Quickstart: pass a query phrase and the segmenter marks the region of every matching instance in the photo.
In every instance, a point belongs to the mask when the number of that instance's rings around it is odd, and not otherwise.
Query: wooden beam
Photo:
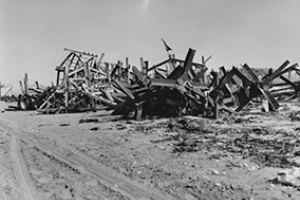
[[[68,76],[69,72],[69,68],[67,65],[65,68],[64,82],[65,90],[65,95],[64,93],[65,97],[65,111],[68,112],[69,102],[69,80],[68,82],[69,77]]]
[[[268,76],[263,78],[262,81],[262,85],[264,85],[270,82],[280,75],[285,68],[289,65],[290,61],[286,60],[277,70],[276,68],[276,71]]]
[[[25,73],[24,80],[24,93],[27,94],[28,94],[28,77],[27,73]]]
[[[81,55],[85,55],[94,57],[98,57],[97,56],[96,54],[91,54],[93,53],[79,51],[66,48],[64,48],[64,51],[74,52],[80,54]]]
[[[36,87],[38,89],[40,89],[38,81],[35,81]]]
[[[100,56],[100,57],[96,65],[97,65],[97,69],[99,70],[101,65],[103,61],[103,59],[105,55],[103,52]]]
[[[86,62],[85,65],[84,69],[85,71],[85,77],[88,87],[91,87],[91,77],[90,70],[90,66],[88,62]]]
[[[20,86],[22,94],[24,94],[24,90],[22,81],[19,81]]]
[[[189,79],[188,74],[192,66],[193,60],[196,50],[190,48],[188,51],[188,52],[185,59],[183,67],[184,71],[182,75],[178,78],[184,81],[190,80]]]

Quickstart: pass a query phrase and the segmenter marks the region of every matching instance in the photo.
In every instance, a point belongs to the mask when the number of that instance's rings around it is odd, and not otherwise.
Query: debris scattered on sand
[[[72,124],[68,123],[61,123],[60,126],[70,126]]]
[[[99,119],[97,118],[87,118],[83,119],[81,119],[80,118],[79,123],[98,123],[99,121]]]

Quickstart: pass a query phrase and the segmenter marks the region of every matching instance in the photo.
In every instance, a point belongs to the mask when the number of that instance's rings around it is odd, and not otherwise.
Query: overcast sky
[[[103,52],[107,55],[104,60],[111,61],[124,60],[127,55],[132,64],[138,65],[140,56],[149,60],[152,65],[168,57],[159,38],[164,38],[173,49],[178,57],[184,58],[189,47],[197,50],[195,59],[200,60],[202,55],[213,57],[207,66],[214,68],[224,65],[229,67],[247,62],[252,67],[278,67],[285,59],[289,59],[293,62],[300,62],[300,1],[294,0],[42,0],[0,0],[0,80],[6,84],[11,83],[18,87],[18,80],[22,79],[26,71],[32,84],[36,80],[45,85],[55,82],[55,68],[66,55],[62,48],[69,48],[99,54]]]

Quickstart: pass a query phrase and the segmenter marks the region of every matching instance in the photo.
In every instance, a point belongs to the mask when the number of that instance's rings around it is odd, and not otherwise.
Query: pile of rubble
[[[261,103],[264,111],[276,111],[279,107],[278,100],[295,98],[299,95],[300,87],[300,70],[297,63],[290,65],[290,61],[285,61],[280,67],[273,72],[271,68],[266,75],[259,77],[246,63],[239,68],[234,67],[228,72],[223,66],[217,71],[212,70],[209,74],[206,63],[211,59],[202,57],[202,63],[193,62],[196,50],[189,49],[184,60],[176,58],[169,46],[163,41],[168,53],[168,59],[149,68],[149,62],[141,58],[141,70],[134,66],[130,65],[127,57],[124,65],[120,60],[116,64],[103,62],[104,53],[99,57],[94,54],[66,49],[69,53],[60,65],[56,67],[57,75],[56,85],[42,90],[38,87],[28,89],[27,84],[28,79],[25,75],[23,94],[19,96],[17,109],[36,110],[42,113],[49,113],[95,111],[101,109],[112,110],[112,114],[137,119],[160,117],[171,117],[183,115],[199,115],[212,118],[218,118],[218,112],[223,111],[233,113],[240,111],[251,102]],[[29,90],[34,93],[29,95]]]

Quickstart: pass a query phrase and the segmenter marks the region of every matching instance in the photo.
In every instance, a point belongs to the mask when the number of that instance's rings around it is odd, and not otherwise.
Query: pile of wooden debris
[[[219,111],[224,111],[232,113],[241,111],[249,102],[260,102],[264,111],[276,111],[279,107],[278,100],[294,98],[299,95],[300,87],[300,70],[297,63],[290,65],[290,61],[285,61],[280,67],[273,72],[271,68],[263,77],[258,77],[251,67],[245,64],[240,68],[234,67],[228,72],[223,66],[217,71],[212,70],[209,74],[206,63],[210,60],[211,56],[206,59],[202,56],[202,63],[193,62],[196,51],[189,48],[185,60],[176,58],[171,49],[163,39],[169,58],[149,68],[149,62],[141,58],[141,70],[129,64],[128,57],[124,63],[119,60],[116,64],[103,62],[104,53],[99,57],[94,54],[66,49],[68,54],[61,64],[56,67],[57,75],[56,85],[42,90],[36,83],[36,88],[27,88],[28,78],[25,74],[23,94],[19,96],[17,109],[36,110],[42,113],[78,112],[87,111],[95,111],[101,109],[113,110],[112,114],[119,115],[129,118],[140,119],[158,117],[168,117],[184,115],[199,115],[207,117],[218,118]]]

